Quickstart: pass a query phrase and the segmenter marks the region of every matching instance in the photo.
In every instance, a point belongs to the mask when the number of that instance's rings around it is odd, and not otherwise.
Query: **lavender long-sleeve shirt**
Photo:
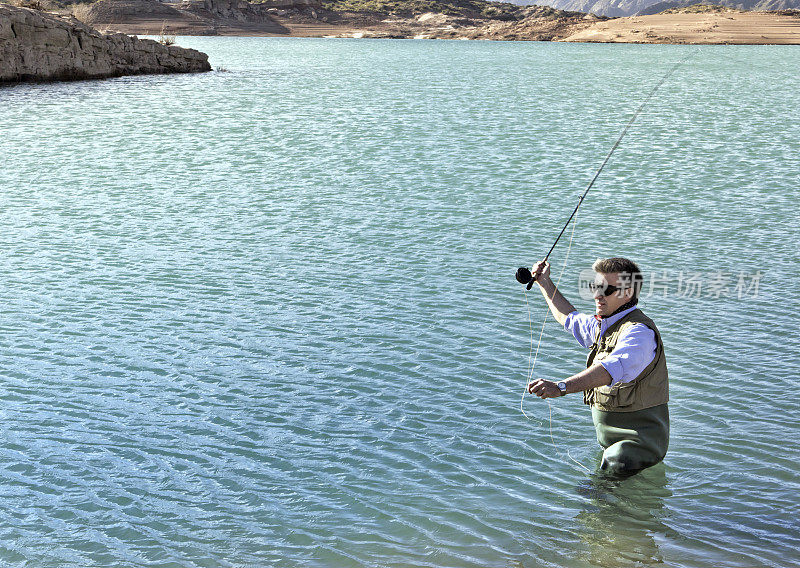
[[[636,323],[618,338],[615,349],[600,363],[608,371],[612,378],[611,386],[632,381],[654,360],[657,346],[653,330],[643,324]],[[595,316],[579,313],[577,310],[568,315],[564,326],[567,331],[571,332],[580,345],[586,348],[590,348],[597,337],[599,324],[603,333],[611,326],[638,307],[634,306],[610,317],[598,320]]]

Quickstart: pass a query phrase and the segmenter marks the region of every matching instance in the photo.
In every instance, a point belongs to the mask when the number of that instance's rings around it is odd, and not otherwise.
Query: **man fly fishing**
[[[600,469],[616,477],[628,476],[662,461],[667,451],[669,437],[668,378],[663,345],[657,327],[637,306],[642,279],[638,265],[625,258],[600,259],[593,264],[596,278],[592,284],[596,315],[580,314],[558,290],[550,278],[550,266],[547,261],[589,192],[626,134],[648,102],[668,78],[696,52],[689,52],[683,59],[671,67],[637,108],[589,183],[545,258],[535,266],[533,272],[523,266],[516,271],[516,279],[530,290],[534,283],[538,284],[555,318],[570,331],[581,345],[590,349],[586,370],[558,382],[540,379],[527,384],[527,391],[542,398],[556,397],[575,392],[584,392],[584,401],[591,406],[598,441],[605,448]]]
[[[666,453],[669,439],[668,376],[663,344],[657,326],[636,306],[642,283],[642,276],[637,264],[625,258],[598,259],[592,266],[596,277],[590,285],[594,298],[596,315],[582,314],[561,294],[550,278],[550,265],[546,260],[536,264],[531,279],[537,283],[554,317],[582,346],[590,349],[585,370],[560,381],[539,379],[528,383],[528,392],[543,398],[560,397],[570,393],[583,392],[584,402],[590,405],[598,441],[604,450],[600,469],[613,477],[626,477],[662,461]]]

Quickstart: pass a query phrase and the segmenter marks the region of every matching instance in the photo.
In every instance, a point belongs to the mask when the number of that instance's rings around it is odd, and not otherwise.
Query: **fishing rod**
[[[661,79],[653,88],[635,112],[610,150],[604,160],[584,191],[570,216],[547,254],[542,262],[546,262],[583,202],[586,196],[596,181],[613,154],[632,125],[647,103],[668,78],[673,74],[675,70],[688,60],[695,52],[690,52],[687,56],[674,65]],[[527,267],[520,267],[516,272],[515,277],[518,282],[525,285],[527,290],[531,289],[536,279]]]

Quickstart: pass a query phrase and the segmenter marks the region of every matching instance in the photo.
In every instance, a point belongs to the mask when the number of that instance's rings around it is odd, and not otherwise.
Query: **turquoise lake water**
[[[0,88],[0,304],[0,565],[39,567],[616,567],[645,566],[739,568],[800,566],[800,441],[797,277],[800,270],[800,50],[796,47],[714,47],[240,38],[179,38],[179,44],[204,50],[224,72]],[[593,307],[579,296],[578,275],[598,256],[629,255],[647,274],[642,308],[662,329],[670,371],[672,435],[666,462],[623,482],[603,481],[595,472],[600,454],[588,410],[577,395],[547,403],[528,396],[521,405],[532,338],[523,288],[513,280],[515,270],[544,256],[590,178],[649,89],[690,50],[695,53],[664,85],[643,111],[582,206],[561,289],[583,311]],[[546,326],[534,376],[560,379],[580,370],[586,353],[550,319]],[[528,294],[535,333],[546,312],[536,290]],[[551,257],[557,273],[569,247],[565,237]]]

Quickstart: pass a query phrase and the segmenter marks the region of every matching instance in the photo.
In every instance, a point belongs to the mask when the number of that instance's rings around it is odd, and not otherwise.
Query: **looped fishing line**
[[[530,336],[530,345],[527,376],[526,384],[522,396],[520,404],[520,409],[525,418],[532,422],[532,420],[524,411],[524,401],[525,397],[528,392],[528,384],[530,384],[535,366],[537,361],[544,329],[549,315],[549,306],[545,315],[540,331],[535,353],[533,351],[533,337],[532,320],[530,308],[527,297],[527,290],[523,289],[526,307],[528,313]],[[559,285],[565,271],[572,245],[576,227],[578,223],[577,214],[574,219],[567,250],[555,287],[558,290]],[[555,443],[554,439],[552,421],[552,406],[550,400],[546,398],[549,411],[549,430],[551,442],[557,454],[563,458],[562,454]],[[588,473],[591,473],[589,469],[573,458],[567,449],[567,455],[571,461]]]

